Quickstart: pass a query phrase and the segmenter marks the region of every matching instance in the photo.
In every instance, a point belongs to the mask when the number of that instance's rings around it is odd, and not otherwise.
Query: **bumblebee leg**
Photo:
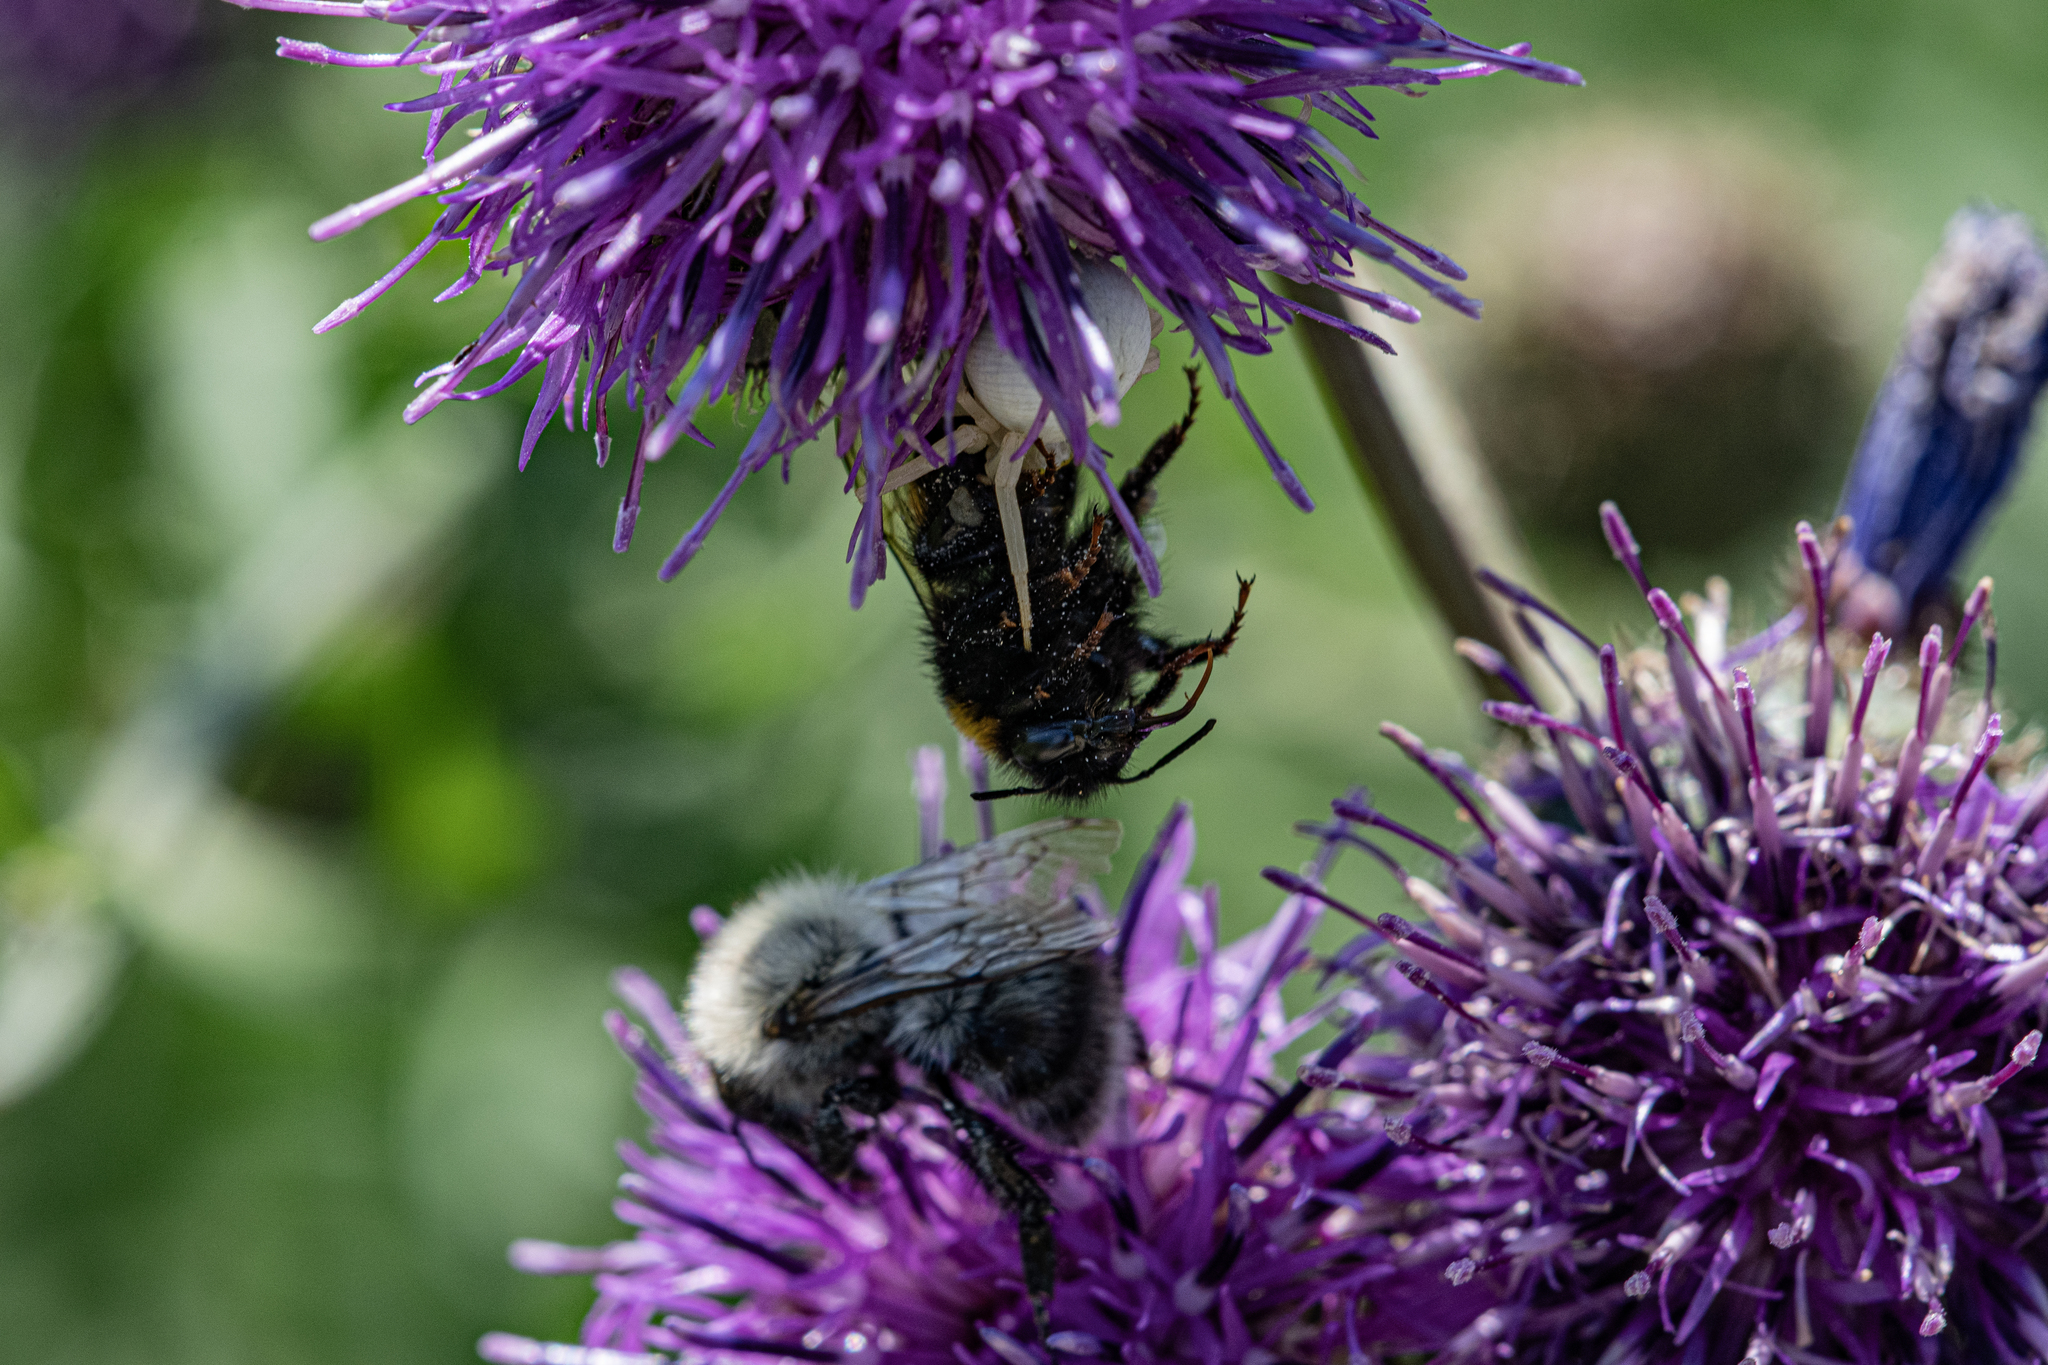
[[[1153,666],[1158,679],[1136,707],[1141,712],[1149,712],[1165,701],[1179,681],[1181,673],[1196,662],[1213,660],[1228,653],[1234,644],[1244,619],[1252,581],[1239,577],[1239,595],[1231,622],[1224,633],[1179,648],[1159,659]]]
[[[1151,1065],[1150,1044],[1139,1021],[1133,1016],[1126,1013],[1123,1017],[1127,1029],[1131,1050],[1130,1055],[1138,1064],[1149,1068]],[[1121,976],[1121,962],[1118,966],[1118,975]]]
[[[824,1102],[830,1105],[847,1107],[867,1116],[878,1117],[901,1102],[902,1086],[892,1066],[887,1069],[856,1076],[828,1088]]]
[[[1006,1132],[960,1100],[946,1072],[927,1072],[927,1080],[948,1123],[965,1138],[965,1158],[971,1171],[998,1204],[1017,1216],[1024,1280],[1041,1342],[1049,1335],[1048,1307],[1055,1284],[1057,1260],[1050,1220],[1054,1207],[1042,1184],[1015,1159],[1019,1144]]]
[[[811,1142],[817,1168],[828,1180],[840,1181],[851,1171],[858,1148],[864,1137],[863,1133],[850,1127],[836,1106],[827,1105],[821,1108],[814,1121]]]
[[[1032,650],[1032,630],[1033,620],[1028,576],[1029,564],[1022,513],[1017,491],[1024,464],[1016,437],[1006,437],[990,453],[991,470],[1001,527],[1019,607],[1019,620],[1024,650]]]
[[[1077,591],[1099,558],[1102,534],[1107,520],[1106,514],[1098,512],[1092,523],[1088,547],[1074,563],[1042,578],[1040,584],[1056,584],[1062,589],[1061,598],[1069,597]],[[1095,653],[1108,629],[1120,618],[1106,609],[1100,615],[1090,633],[1064,660],[1053,667],[1046,681],[1068,677]],[[1034,695],[1041,699],[1051,695],[1042,685]]]
[[[1078,645],[1069,658],[1067,669],[1074,667],[1092,655],[1099,646],[1105,634],[1118,618],[1114,613],[1105,610],[1099,617],[1088,636]]]
[[[1046,683],[1069,677],[1095,653],[1108,629],[1119,619],[1112,611],[1104,610],[1086,638],[1061,662],[1049,671]],[[1048,686],[1040,686],[1032,693],[1035,698],[1042,700],[1051,695]]]
[[[812,1143],[820,1172],[833,1180],[842,1179],[850,1170],[859,1146],[867,1134],[848,1126],[841,1111],[843,1107],[873,1117],[884,1113],[901,1100],[901,1086],[892,1070],[856,1076],[826,1089],[813,1124]]]
[[[1142,515],[1153,482],[1182,445],[1192,426],[1200,399],[1197,368],[1189,366],[1185,369],[1190,391],[1188,406],[1182,418],[1158,437],[1139,462],[1119,485],[1119,492],[1135,515]]]
[[[1098,560],[1107,517],[1104,513],[1098,512],[1091,521],[1087,548],[1072,565],[1063,567],[1052,576],[1064,589],[1064,595],[1071,596],[1087,577]]]

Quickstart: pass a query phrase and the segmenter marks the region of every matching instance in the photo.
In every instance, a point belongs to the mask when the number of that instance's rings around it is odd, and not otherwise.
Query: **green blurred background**
[[[653,570],[726,475],[728,455],[683,450],[653,470],[633,552],[607,548],[624,468],[595,469],[585,439],[549,432],[527,473],[515,472],[519,395],[398,423],[412,377],[464,344],[503,298],[493,283],[447,305],[429,299],[457,269],[445,254],[340,333],[315,339],[309,325],[396,260],[431,216],[420,205],[320,247],[304,224],[407,173],[420,121],[378,112],[418,78],[291,66],[268,55],[276,32],[382,48],[388,32],[183,0],[9,0],[0,199],[0,850],[0,1361],[459,1363],[485,1329],[571,1337],[588,1290],[514,1275],[503,1254],[511,1238],[605,1239],[616,1139],[638,1132],[627,1075],[598,1026],[611,968],[632,961],[680,985],[694,946],[686,915],[798,862],[876,875],[915,857],[906,756],[920,742],[954,743],[919,663],[914,605],[896,577],[849,613],[843,552],[852,513],[822,455],[747,488],[687,574],[663,587]],[[1791,519],[1825,516],[1906,302],[1950,212],[1974,196],[2048,217],[2048,10],[2032,0],[1964,4],[1444,0],[1445,22],[1493,44],[1526,38],[1589,76],[1583,91],[1500,78],[1372,99],[1382,142],[1348,141],[1380,215],[1465,261],[1493,319],[1474,325],[1438,309],[1393,339],[1456,379],[1556,592],[1590,628],[1638,628],[1584,498],[1616,495],[1645,531],[1652,571],[1675,588],[1726,572],[1751,623],[1778,607]],[[1119,877],[1175,798],[1195,805],[1199,861],[1240,931],[1274,904],[1257,869],[1303,856],[1290,826],[1354,783],[1441,837],[1457,825],[1375,732],[1382,718],[1477,754],[1473,696],[1345,466],[1291,341],[1240,374],[1321,510],[1293,513],[1220,403],[1164,482],[1169,625],[1189,633],[1221,626],[1236,572],[1259,578],[1245,637],[1206,693],[1217,734],[1167,773],[1108,801],[1129,832]],[[2026,528],[2048,512],[2048,463],[2037,458],[1970,569],[1996,573],[2009,712],[2048,709],[2048,572]],[[1165,337],[1166,375],[1139,386],[1110,445],[1132,452],[1177,413],[1183,341]],[[1658,317],[1667,335],[1723,337],[1646,362]],[[1355,864],[1343,887],[1382,906],[1389,888]],[[745,419],[709,423],[728,450]],[[1610,322],[1621,342],[1573,349]],[[955,778],[954,834],[971,818]]]

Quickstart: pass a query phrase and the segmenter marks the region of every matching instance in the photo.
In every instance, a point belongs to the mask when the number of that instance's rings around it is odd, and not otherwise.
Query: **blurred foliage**
[[[915,605],[894,578],[851,614],[843,558],[852,514],[824,457],[748,486],[688,573],[664,587],[653,569],[723,480],[745,415],[707,422],[720,452],[682,449],[651,471],[638,542],[624,557],[607,549],[624,461],[596,470],[587,443],[552,431],[525,474],[514,472],[519,395],[399,425],[413,376],[463,345],[503,297],[496,280],[447,305],[429,299],[457,268],[445,255],[341,332],[315,339],[309,324],[396,260],[432,212],[418,204],[333,245],[312,246],[303,224],[398,177],[417,151],[418,123],[374,108],[415,90],[404,74],[290,68],[267,55],[273,31],[344,43],[346,27],[202,5],[155,75],[40,86],[91,94],[12,110],[0,217],[0,839],[1,991],[53,982],[47,1082],[0,1100],[0,1359],[42,1362],[458,1362],[487,1328],[569,1335],[588,1291],[510,1272],[507,1239],[606,1237],[614,1139],[636,1133],[628,1076],[598,1026],[610,968],[631,960],[680,985],[693,947],[688,908],[734,903],[765,875],[799,862],[875,875],[914,856],[906,753],[951,736],[919,662]],[[1826,160],[1870,226],[1854,279],[1873,322],[1856,335],[1863,401],[1947,213],[1978,194],[2048,217],[2048,10],[2012,0],[1947,13],[1940,45],[1899,5],[1649,7],[1606,0],[1560,6],[1460,0],[1443,17],[1488,42],[1524,39],[1589,73],[1583,93],[1500,80],[1372,101],[1384,142],[1348,142],[1378,212],[1455,255],[1482,254],[1445,184],[1510,138],[1607,108],[1744,109]],[[1175,798],[1193,801],[1202,840],[1195,873],[1219,881],[1230,927],[1252,927],[1276,900],[1257,869],[1304,855],[1289,826],[1356,782],[1439,838],[1458,833],[1442,801],[1374,733],[1382,717],[1474,754],[1486,741],[1464,683],[1349,477],[1290,340],[1242,371],[1252,400],[1322,506],[1304,519],[1275,492],[1244,432],[1216,401],[1162,485],[1169,589],[1159,619],[1188,634],[1220,625],[1238,572],[1258,575],[1246,636],[1204,697],[1217,734],[1162,776],[1104,803],[1128,827],[1118,881]],[[2037,460],[1979,560],[1999,575],[2005,690],[2021,715],[2048,705],[2048,583],[2026,528],[2048,509],[2048,470]],[[1757,621],[1775,608],[1784,520],[1831,510],[1826,488],[1771,510],[1768,542],[1646,552],[1673,587],[1729,571]],[[1554,586],[1592,629],[1643,628],[1618,574],[1553,555]],[[1608,489],[1634,512],[1648,496],[1727,506],[1754,492],[1702,460],[1683,478]],[[1128,455],[1178,414],[1177,385],[1145,383],[1107,443]],[[1386,881],[1354,859],[1339,887],[1363,905],[1393,908]],[[1420,352],[1463,321],[1436,310],[1395,344]],[[956,782],[953,831],[972,827]]]

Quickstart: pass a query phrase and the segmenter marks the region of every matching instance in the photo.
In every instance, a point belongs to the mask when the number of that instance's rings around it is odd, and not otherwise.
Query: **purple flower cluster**
[[[1438,845],[1354,793],[1336,802],[1307,869],[1265,873],[1289,898],[1258,934],[1221,946],[1214,893],[1186,888],[1194,826],[1178,807],[1131,881],[1114,942],[1129,1012],[1145,1041],[1122,1111],[1083,1153],[1027,1151],[1052,1196],[1060,1268],[1046,1340],[1035,1341],[1014,1226],[968,1172],[953,1131],[915,1103],[882,1118],[844,1186],[723,1112],[664,992],[636,973],[619,982],[645,1027],[610,1019],[654,1122],[652,1150],[629,1149],[620,1213],[638,1235],[594,1252],[525,1242],[514,1259],[528,1270],[597,1274],[598,1299],[577,1348],[492,1334],[481,1350],[500,1365],[611,1365],[750,1357],[1019,1365],[1063,1358],[1210,1362],[1501,1361],[1619,1365],[2020,1365],[2048,1358],[2048,1073],[2036,1065],[2048,1012],[2048,778],[2011,785],[1996,711],[1952,693],[1965,646],[1980,627],[1991,655],[1988,580],[1970,597],[1952,642],[1931,630],[1909,671],[1877,636],[1857,668],[1840,666],[1824,615],[1840,547],[1799,528],[1809,603],[1749,643],[1729,648],[1725,593],[1680,605],[1649,581],[1627,524],[1603,508],[1610,543],[1648,600],[1662,640],[1627,652],[1595,643],[1504,581],[1533,640],[1539,614],[1587,649],[1600,692],[1553,715],[1497,654],[1462,646],[1523,698],[1487,710],[1537,743],[1491,776],[1391,725],[1384,732],[1451,794],[1478,835],[1469,852]],[[1324,888],[1343,847],[1364,849],[1392,872],[1420,919],[1364,915]],[[941,852],[942,774],[932,753],[917,768],[925,854]],[[1331,909],[1368,931],[1326,958],[1307,942]],[[1441,886],[1409,872],[1381,846],[1392,837],[1442,862]],[[1291,1012],[1279,988],[1292,977],[1312,1004]]]
[[[1061,1266],[1047,1341],[1035,1344],[1014,1224],[974,1180],[936,1110],[906,1104],[880,1121],[848,1183],[829,1183],[769,1135],[736,1125],[720,1105],[664,991],[638,972],[622,973],[618,989],[644,1023],[612,1015],[608,1027],[639,1070],[638,1099],[653,1120],[651,1149],[628,1148],[618,1212],[637,1235],[599,1250],[519,1243],[514,1263],[541,1273],[595,1273],[598,1296],[576,1348],[493,1333],[479,1349],[499,1365],[614,1365],[672,1359],[886,1360],[899,1365],[1030,1365],[1058,1357],[1245,1364],[1342,1358],[1362,1348],[1361,1325],[1374,1299],[1397,1299],[1415,1321],[1375,1338],[1423,1348],[1444,1344],[1434,1323],[1468,1321],[1488,1304],[1483,1289],[1445,1282],[1442,1247],[1471,1243],[1420,1161],[1368,1118],[1367,1083],[1333,1095],[1273,1081],[1276,1057],[1318,1026],[1335,1031],[1310,1064],[1325,1073],[1350,1061],[1384,1016],[1372,994],[1346,987],[1299,1014],[1282,1003],[1281,981],[1314,963],[1306,943],[1323,910],[1314,896],[1290,895],[1263,930],[1233,944],[1218,943],[1215,890],[1187,888],[1195,828],[1184,806],[1171,814],[1129,888],[1114,949],[1125,967],[1127,1008],[1148,1046],[1129,1078],[1127,1106],[1086,1152],[1029,1156],[1052,1193]],[[1340,844],[1330,837],[1302,881],[1316,887]],[[1388,1235],[1386,1211],[1427,1208],[1408,1231]],[[718,916],[702,910],[699,929],[716,933]]]
[[[445,208],[426,237],[379,282],[329,315],[322,330],[353,317],[443,242],[467,242],[470,265],[442,297],[466,291],[488,270],[524,269],[501,314],[453,360],[423,376],[408,421],[452,398],[479,398],[541,373],[521,461],[555,412],[594,431],[601,464],[609,451],[604,398],[621,380],[643,419],[618,520],[617,546],[631,538],[645,466],[687,435],[704,404],[746,392],[766,408],[729,482],[662,567],[669,577],[689,560],[741,481],[831,428],[850,475],[875,487],[911,459],[944,460],[971,342],[986,329],[1023,370],[1124,523],[1155,592],[1158,571],[1086,434],[1089,417],[1114,424],[1127,381],[1082,288],[1089,262],[1112,255],[1187,329],[1293,499],[1309,501],[1233,384],[1229,352],[1264,353],[1270,334],[1303,308],[1263,283],[1261,269],[1326,285],[1407,321],[1412,307],[1349,283],[1344,268],[1358,251],[1468,312],[1455,263],[1381,223],[1345,188],[1345,160],[1308,119],[1318,112],[1370,135],[1357,87],[1417,87],[1506,68],[1573,83],[1575,73],[1451,35],[1416,0],[1157,0],[1140,6],[1099,0],[798,3],[794,0],[471,0],[233,0],[259,9],[377,19],[413,31],[399,51],[364,55],[284,38],[281,55],[319,64],[421,68],[439,88],[392,109],[428,114],[427,169],[314,225],[315,238],[333,237],[415,197],[437,193]],[[856,604],[883,564],[879,499],[866,499],[851,549]]]
[[[1971,596],[1952,642],[1930,631],[1911,671],[1886,667],[1890,642],[1875,638],[1860,668],[1840,667],[1824,618],[1834,549],[1800,527],[1816,629],[1782,628],[1728,650],[1725,595],[1682,608],[1648,579],[1629,529],[1611,504],[1602,510],[1611,545],[1649,601],[1662,640],[1626,653],[1571,632],[1599,664],[1600,692],[1564,717],[1546,711],[1498,656],[1466,648],[1524,698],[1487,709],[1537,743],[1518,781],[1497,781],[1391,727],[1388,733],[1451,792],[1480,837],[1469,854],[1435,845],[1363,801],[1340,801],[1326,836],[1403,838],[1443,861],[1448,891],[1390,866],[1431,923],[1379,922],[1395,959],[1379,980],[1433,1001],[1431,1027],[1407,1032],[1399,1055],[1408,1099],[1383,1120],[1432,1162],[1444,1199],[1464,1198],[1467,1217],[1436,1250],[1447,1282],[1485,1289],[1490,1305],[1440,1361],[1769,1363],[2026,1362],[2048,1359],[2048,1072],[2035,1066],[2047,1014],[2048,780],[2010,791],[1996,779],[2001,717],[1950,696],[1963,647],[1989,609],[1989,580]],[[1911,718],[1894,746],[1873,733],[1887,708]],[[1345,1086],[1352,1073],[1334,1069],[1314,1082]]]

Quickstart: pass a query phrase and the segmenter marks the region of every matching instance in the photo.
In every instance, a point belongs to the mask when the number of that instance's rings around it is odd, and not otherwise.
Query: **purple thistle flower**
[[[1726,601],[1681,609],[1646,577],[1629,528],[1611,503],[1602,512],[1610,543],[1653,607],[1662,647],[1596,651],[1605,691],[1561,718],[1530,704],[1487,703],[1489,714],[1546,742],[1513,782],[1495,781],[1397,731],[1393,736],[1464,808],[1481,838],[1470,854],[1432,844],[1364,802],[1337,801],[1335,826],[1370,848],[1375,837],[1405,838],[1444,862],[1448,892],[1392,867],[1430,924],[1390,923],[1397,977],[1432,1000],[1431,1027],[1406,1053],[1422,1097],[1398,1116],[1468,1202],[1470,1237],[1437,1250],[1447,1282],[1484,1287],[1492,1305],[1438,1361],[1654,1363],[2021,1362],[2048,1359],[2048,1071],[2038,1067],[2048,980],[2048,781],[2011,789],[1996,780],[2002,721],[1988,707],[1949,702],[1960,648],[1988,607],[1988,580],[1971,596],[1953,641],[1929,633],[1916,678],[1885,670],[1889,641],[1839,665],[1824,628],[1725,649]],[[1832,553],[1802,524],[1813,611],[1827,601]],[[1872,693],[1891,693],[1911,719],[1897,742],[1879,743]]]
[[[1039,421],[1057,421],[1129,533],[1154,593],[1158,571],[1086,431],[1089,418],[1112,424],[1134,375],[1088,276],[1112,255],[1188,330],[1292,499],[1307,509],[1307,494],[1256,423],[1234,381],[1228,352],[1265,353],[1270,335],[1304,308],[1264,284],[1261,269],[1330,286],[1404,321],[1418,316],[1408,304],[1349,283],[1343,269],[1358,251],[1466,312],[1455,263],[1381,223],[1344,186],[1345,159],[1306,119],[1318,111],[1371,135],[1356,88],[1425,86],[1506,68],[1575,84],[1575,73],[1451,35],[1416,0],[1177,0],[1140,6],[1081,0],[1048,9],[1018,0],[816,7],[779,0],[499,0],[473,7],[402,0],[233,0],[251,8],[379,19],[414,31],[399,51],[364,55],[283,38],[281,55],[319,64],[422,67],[439,89],[391,109],[429,114],[426,170],[313,226],[316,239],[331,238],[413,198],[436,193],[446,208],[422,242],[371,288],[333,311],[317,331],[352,318],[444,241],[467,241],[470,266],[442,297],[468,290],[486,270],[525,268],[502,313],[458,357],[424,375],[408,421],[453,398],[478,399],[541,372],[521,463],[554,413],[594,431],[601,464],[610,446],[603,398],[621,381],[642,418],[614,543],[630,541],[645,467],[686,435],[704,404],[746,391],[766,409],[728,484],[662,566],[664,578],[681,570],[742,481],[831,428],[851,486],[879,487],[912,459],[947,460],[956,446],[945,434],[983,332],[1045,400]],[[880,505],[866,499],[850,549],[855,604],[883,568]],[[442,144],[471,115],[482,124],[450,151]],[[1321,319],[1379,345],[1380,339],[1340,319]],[[1299,117],[1269,106],[1299,98]]]
[[[1113,949],[1124,967],[1127,1009],[1148,1046],[1104,1135],[1080,1153],[1025,1152],[1051,1191],[1060,1267],[1048,1341],[1035,1344],[1015,1225],[972,1176],[936,1110],[906,1103],[882,1118],[861,1150],[855,1179],[834,1185],[765,1131],[733,1123],[693,1050],[667,993],[638,971],[620,973],[617,988],[642,1023],[611,1014],[607,1027],[639,1070],[637,1097],[653,1121],[649,1148],[626,1147],[618,1214],[637,1230],[632,1238],[592,1251],[524,1241],[513,1248],[513,1263],[532,1272],[595,1274],[598,1296],[576,1348],[492,1333],[478,1349],[500,1365],[622,1365],[659,1360],[884,1360],[902,1365],[1026,1365],[1054,1358],[1265,1363],[1354,1357],[1367,1304],[1388,1298],[1406,1305],[1413,1322],[1376,1324],[1377,1341],[1429,1348],[1443,1343],[1432,1322],[1468,1322],[1489,1303],[1485,1289],[1445,1282],[1437,1247],[1471,1242],[1452,1207],[1392,1238],[1389,1212],[1436,1199],[1434,1169],[1364,1116],[1377,1094],[1407,1095],[1404,1059],[1391,1068],[1361,1049],[1376,1026],[1405,1018],[1357,989],[1341,989],[1300,1014],[1283,1005],[1280,982],[1312,965],[1307,941],[1323,910],[1313,895],[1289,895],[1265,928],[1233,944],[1218,943],[1215,891],[1187,888],[1194,824],[1183,806],[1171,813],[1129,887]],[[1276,1056],[1319,1026],[1336,1030],[1292,1085],[1274,1079]],[[934,811],[943,795],[928,760],[918,768],[919,804]],[[1332,834],[1300,882],[1316,887],[1342,842]],[[706,908],[695,916],[700,931],[716,932],[720,919]],[[1338,1066],[1350,1067],[1342,1086],[1327,1084]]]

